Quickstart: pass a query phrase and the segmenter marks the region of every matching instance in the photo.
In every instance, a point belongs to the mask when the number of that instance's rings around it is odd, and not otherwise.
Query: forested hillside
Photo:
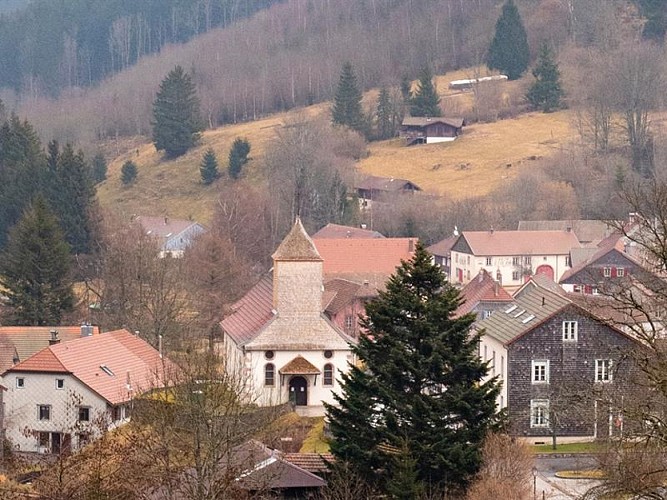
[[[18,110],[35,124],[43,137],[78,142],[91,142],[99,138],[150,133],[151,107],[159,82],[177,63],[193,72],[207,125],[212,128],[221,124],[257,118],[268,113],[331,99],[342,62],[350,61],[357,70],[359,82],[362,88],[387,84],[398,84],[404,76],[414,79],[426,64],[437,74],[455,68],[472,66],[483,60],[502,4],[501,0],[440,0],[420,3],[418,9],[412,0],[290,0],[272,7],[224,29],[215,29],[181,46],[167,46],[157,55],[142,58],[139,63],[93,89],[67,91],[56,101],[37,97],[19,100]],[[571,12],[562,2],[520,2],[526,21],[530,45],[536,54],[540,39],[547,38],[557,46],[572,37],[588,45],[619,36],[614,18],[621,0],[573,0]],[[4,97],[10,107],[17,101]]]
[[[184,42],[215,27],[226,26],[276,2],[276,0],[150,0],[146,1],[126,0],[68,0],[60,2],[49,0],[32,0],[26,8],[12,13],[0,19],[0,87],[8,87],[22,93],[56,96],[62,89],[91,85],[134,64],[142,56],[160,51],[167,44]],[[27,1],[0,0],[0,12],[14,10]]]

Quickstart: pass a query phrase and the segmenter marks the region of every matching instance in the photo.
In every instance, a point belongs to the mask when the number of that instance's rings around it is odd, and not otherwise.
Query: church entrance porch
[[[304,377],[300,376],[295,376],[290,379],[289,384],[289,397],[290,401],[297,406],[307,406],[308,402],[308,382]]]

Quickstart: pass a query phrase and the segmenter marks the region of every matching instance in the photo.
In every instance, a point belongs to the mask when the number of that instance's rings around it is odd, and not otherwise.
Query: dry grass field
[[[236,137],[247,137],[251,144],[251,160],[245,169],[245,175],[252,181],[259,180],[258,169],[265,151],[281,126],[291,115],[300,114],[313,117],[328,113],[329,104],[321,104],[287,113],[276,114],[258,121],[225,126],[204,133],[200,145],[176,160],[165,161],[149,142],[133,143],[110,163],[107,180],[97,187],[101,205],[126,217],[132,214],[165,215],[181,218],[192,218],[206,223],[210,220],[221,183],[230,182],[225,175],[229,148]],[[517,118],[465,127],[463,135],[455,142],[406,147],[401,139],[368,144],[370,155],[358,164],[361,173],[410,179],[424,189],[457,198],[488,193],[505,180],[511,178],[533,158],[548,156],[566,144],[574,134],[571,113],[563,111],[547,115],[536,113],[522,115]],[[470,78],[487,74],[470,69],[437,77],[436,81],[445,109],[452,108],[462,112],[469,112],[473,99],[470,92],[453,92],[448,89],[448,82],[455,79]],[[202,186],[198,168],[203,154],[209,147],[215,151],[223,178],[209,186]],[[124,187],[120,181],[121,165],[130,158],[138,165],[138,178],[132,186]],[[372,91],[365,95],[365,103],[373,102],[377,93]],[[505,83],[511,90],[518,82]]]

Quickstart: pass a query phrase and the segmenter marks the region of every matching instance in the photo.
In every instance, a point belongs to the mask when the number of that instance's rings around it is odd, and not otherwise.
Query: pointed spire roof
[[[274,261],[323,261],[312,240],[305,230],[299,218],[297,218],[295,224],[291,230],[281,243],[272,256]]]

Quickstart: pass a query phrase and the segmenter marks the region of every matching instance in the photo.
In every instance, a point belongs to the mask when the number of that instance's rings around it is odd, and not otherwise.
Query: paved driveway
[[[536,458],[536,465],[538,472],[535,483],[536,495],[536,499],[562,500],[577,499],[590,488],[600,483],[594,480],[562,479],[555,477],[556,471],[569,470],[578,470],[595,468],[597,464],[595,457],[584,455],[574,455],[563,457],[540,457]]]

